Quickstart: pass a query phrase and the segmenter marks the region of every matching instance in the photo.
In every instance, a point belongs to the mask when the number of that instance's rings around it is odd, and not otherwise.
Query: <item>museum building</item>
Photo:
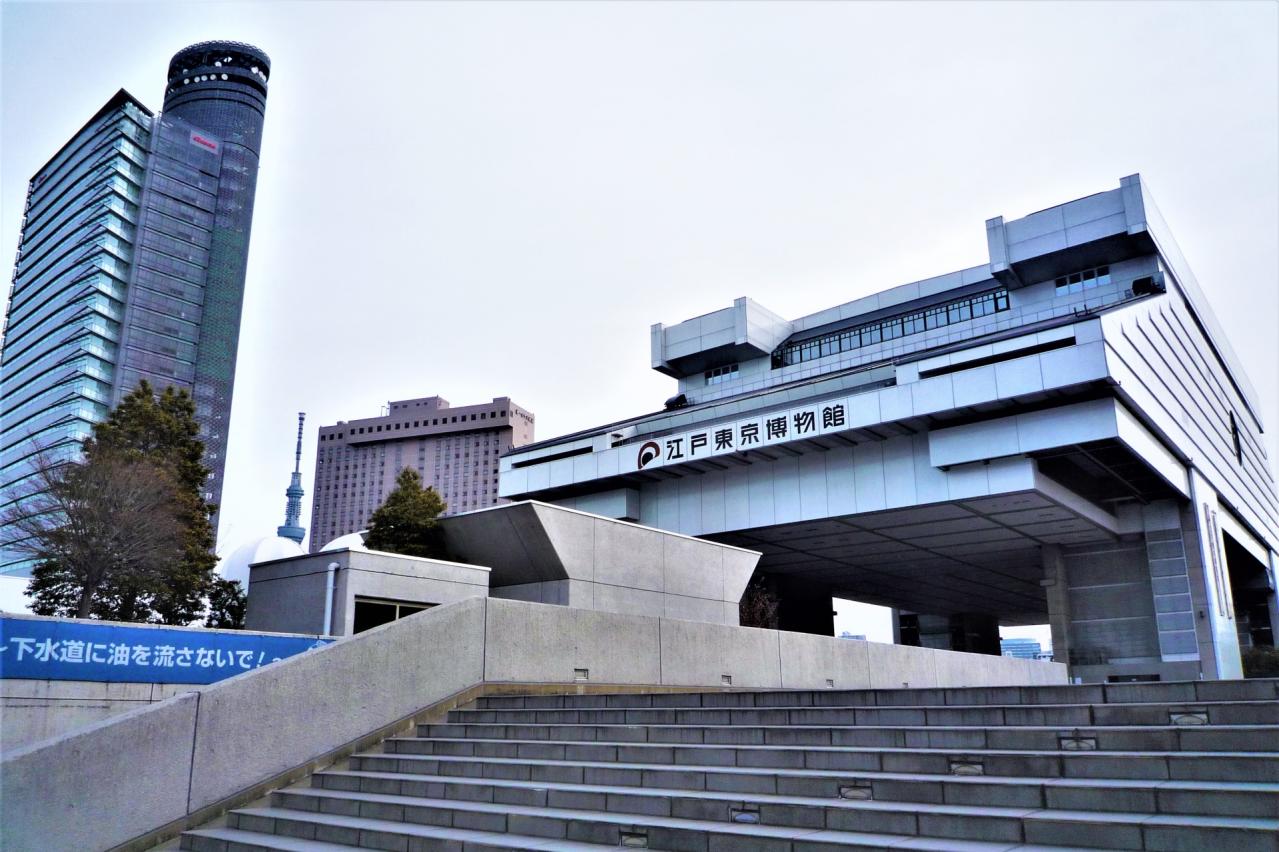
[[[678,392],[657,412],[513,449],[500,462],[500,497],[535,499],[763,552],[756,574],[778,596],[781,628],[832,635],[832,596],[893,607],[901,643],[999,654],[999,625],[1050,623],[1054,655],[1083,680],[1238,678],[1242,646],[1274,644],[1279,505],[1257,398],[1139,175],[1131,175],[1115,188],[1012,220],[987,221],[987,263],[903,285],[796,319],[783,318],[748,298],[685,322],[651,328],[652,367],[678,381]]]

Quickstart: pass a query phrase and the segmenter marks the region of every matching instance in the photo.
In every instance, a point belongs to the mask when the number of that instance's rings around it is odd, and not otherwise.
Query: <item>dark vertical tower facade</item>
[[[207,463],[213,472],[207,491],[210,500],[218,503],[221,497],[248,252],[270,67],[268,54],[250,45],[228,41],[213,41],[196,44],[179,51],[170,62],[162,119],[183,123],[213,139],[206,140],[220,149],[220,165],[211,237],[207,258],[200,333],[195,362],[194,389],[197,416],[203,428]]]
[[[238,42],[214,41],[179,50],[169,65],[163,113],[155,114],[121,89],[35,174],[29,185],[0,358],[0,512],[31,496],[38,459],[64,460],[76,458],[81,442],[120,399],[146,379],[158,390],[171,385],[192,392],[211,474],[204,495],[216,504],[221,497],[246,268],[270,65],[265,52]],[[0,573],[26,573],[31,566],[13,549],[0,551]]]

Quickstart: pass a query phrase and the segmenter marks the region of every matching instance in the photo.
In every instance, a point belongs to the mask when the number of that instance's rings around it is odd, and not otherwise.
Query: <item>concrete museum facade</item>
[[[832,634],[832,595],[895,607],[902,643],[998,654],[998,625],[1051,623],[1054,655],[1083,680],[1238,678],[1241,645],[1274,645],[1279,503],[1256,396],[1139,175],[1112,189],[1012,220],[987,221],[988,263],[887,290],[795,320],[778,316],[750,299],[672,326],[652,326],[652,366],[680,383],[662,411],[514,449],[501,460],[500,496],[541,500],[763,552],[758,571],[779,596],[781,628]]]

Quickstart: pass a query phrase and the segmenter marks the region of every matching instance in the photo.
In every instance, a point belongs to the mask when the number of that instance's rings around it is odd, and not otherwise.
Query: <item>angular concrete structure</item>
[[[448,552],[456,559],[490,568],[490,594],[494,597],[562,605],[590,610],[672,618],[737,626],[739,601],[759,559],[760,553],[535,501],[527,501],[441,519]]]

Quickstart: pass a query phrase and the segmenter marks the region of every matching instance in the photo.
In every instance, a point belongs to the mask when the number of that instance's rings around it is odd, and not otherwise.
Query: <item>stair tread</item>
[[[760,775],[783,775],[795,777],[861,778],[891,780],[943,781],[961,783],[990,783],[1016,785],[1027,783],[1061,786],[1115,786],[1145,789],[1153,787],[1204,791],[1237,790],[1267,792],[1279,792],[1279,784],[1255,782],[1147,779],[1069,778],[1012,776],[973,776],[887,772],[868,770],[841,770],[727,766],[688,764],[655,764],[649,763],[476,756],[408,754],[394,753],[364,752],[354,756],[361,757],[427,761],[434,760],[455,763],[473,762],[528,765],[578,765],[586,767],[665,771],[709,772]]]
[[[502,834],[464,829],[447,828],[431,826],[414,826],[422,830],[413,832],[417,836],[435,839],[485,843],[491,845],[506,845],[513,849],[544,850],[564,850],[568,852],[593,852],[614,847],[557,839],[511,834]],[[230,828],[190,830],[184,834],[203,836],[235,842],[252,842],[270,846],[288,852],[350,852],[350,846]],[[380,822],[375,820],[363,820],[367,822]]]
[[[1270,820],[1258,818],[1187,815],[1159,815],[1103,811],[1057,810],[1037,808],[974,805],[928,804],[928,813],[1025,819],[1045,818],[1079,821],[1174,825],[1191,825],[1203,827],[1242,828],[1279,831],[1279,819]],[[663,797],[671,796],[794,805],[813,807],[918,813],[920,803],[807,797],[767,794],[721,793],[650,788],[635,788],[598,785],[571,785],[553,782],[518,782],[499,786],[520,786],[553,789],[613,793],[620,795]],[[508,811],[549,814],[567,809],[553,807],[523,806],[462,800],[369,793],[310,787],[289,788],[289,793],[354,800],[396,803],[417,802],[441,803],[461,809],[494,812]],[[438,777],[444,783],[458,783],[457,779]],[[574,810],[570,812],[595,814],[604,812]]]
[[[1166,780],[1137,778],[1038,778],[1027,775],[941,775],[922,773],[888,773],[867,769],[773,769],[756,766],[696,766],[689,764],[615,764],[611,762],[585,760],[571,761],[549,761],[510,757],[450,757],[450,762],[485,762],[534,766],[569,764],[583,766],[593,769],[620,769],[684,771],[746,775],[786,775],[793,778],[827,778],[839,780],[898,780],[902,782],[973,784],[996,784],[1012,787],[1029,786],[1146,789],[1165,789],[1201,793],[1273,793],[1279,796],[1279,783],[1249,782],[1211,782],[1207,780]],[[368,769],[346,769],[342,770],[323,770],[329,773],[369,774],[420,779],[420,775]],[[432,755],[384,755],[374,752],[366,752],[356,757],[388,757],[401,760],[446,760]],[[472,778],[467,775],[438,775],[449,779]]]
[[[650,826],[789,840],[855,845],[873,844],[880,847],[958,852],[1004,852],[1042,850],[1046,852],[1082,852],[1075,847],[1039,846],[1002,842],[991,842],[808,828],[795,828],[639,815],[616,815],[608,813],[503,805],[489,808],[501,812],[535,816],[557,816],[564,819],[583,819],[626,826]],[[466,839],[483,842],[489,838],[512,839],[519,835],[459,829],[448,829],[421,824],[270,807],[238,809],[234,812],[276,819],[280,818],[377,831],[386,831],[423,837],[444,837],[443,832],[472,835]],[[617,848],[583,843],[572,846],[573,841],[538,837],[530,839],[546,845],[520,847],[534,849],[582,849]]]
[[[224,827],[214,827],[185,831],[183,835],[206,837],[233,842],[256,843],[288,852],[349,852],[349,846],[318,841]]]
[[[643,706],[603,706],[583,704],[567,704],[560,707],[540,706],[514,707],[504,706],[465,708],[458,708],[456,712],[505,712],[533,710],[728,710],[771,709],[868,709],[872,710],[907,709],[939,710],[944,709],[987,709],[994,708],[1043,709],[1085,707],[1157,707],[1173,709],[1202,706],[1249,705],[1269,705],[1279,702],[1279,691],[1274,697],[1241,699],[1192,699],[1184,701],[1112,702],[994,703],[946,704],[715,704],[708,705],[654,704]],[[605,694],[605,698],[634,697],[630,693]],[[502,696],[514,698],[541,698],[544,696]],[[777,693],[746,693],[756,695],[774,695]],[[566,698],[577,698],[577,696],[562,696]]]
[[[1036,731],[1127,732],[1174,731],[1178,732],[1227,731],[1274,733],[1279,734],[1279,724],[1131,725],[1064,724],[1056,725],[1013,725],[997,724],[950,725],[868,724],[862,725],[812,724],[651,723],[629,722],[496,722],[459,721],[426,723],[422,725],[461,727],[523,727],[568,728],[609,727],[675,729],[802,730],[893,730],[916,731],[963,731],[986,730],[1013,731],[1025,730]]]
[[[513,743],[576,746],[604,746],[654,748],[776,750],[783,751],[823,751],[963,755],[1064,756],[1085,756],[1094,755],[1110,758],[1189,757],[1220,758],[1261,758],[1279,760],[1279,752],[1203,751],[1174,751],[1152,750],[1141,751],[1119,750],[986,749],[969,747],[917,747],[877,746],[689,743],[606,741],[593,740],[587,741],[538,739],[422,736],[387,738],[395,742],[412,741],[488,743]]]

